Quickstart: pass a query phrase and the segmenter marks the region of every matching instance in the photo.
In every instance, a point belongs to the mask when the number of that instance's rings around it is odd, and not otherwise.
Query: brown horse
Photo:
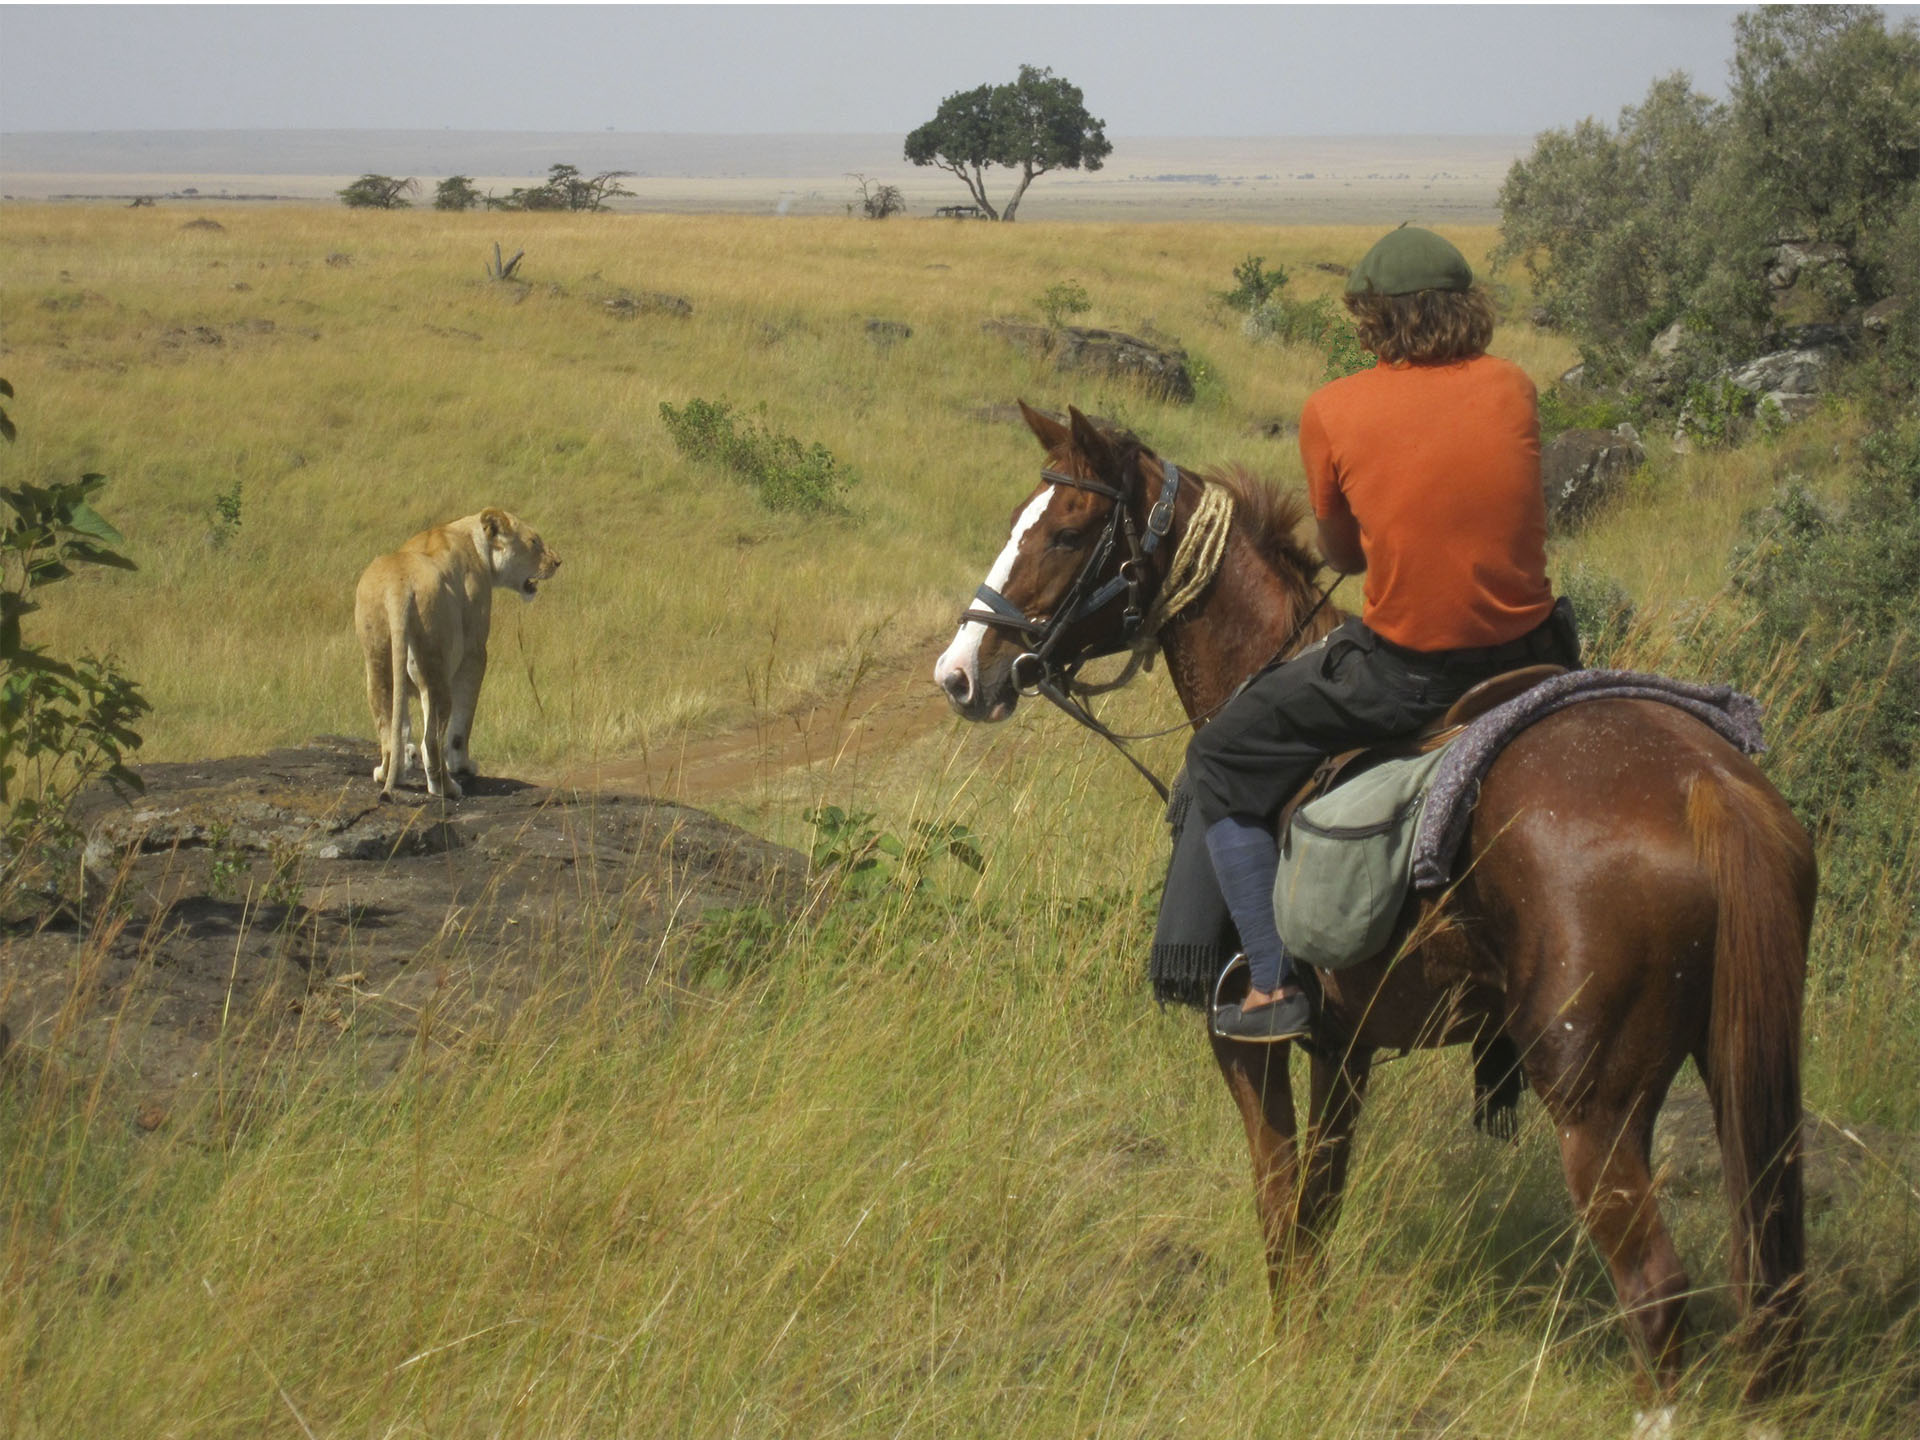
[[[1412,949],[1322,976],[1325,1019],[1350,1045],[1313,1051],[1304,1162],[1298,1153],[1286,1048],[1212,1039],[1216,1059],[1245,1123],[1272,1285],[1307,1265],[1337,1216],[1354,1128],[1376,1051],[1471,1042],[1510,1044],[1553,1121],[1571,1198],[1610,1269],[1633,1341],[1662,1393],[1671,1394],[1681,1373],[1686,1276],[1653,1196],[1649,1153],[1656,1115],[1680,1066],[1691,1055],[1709,1090],[1733,1216],[1732,1277],[1760,1350],[1748,1393],[1767,1392],[1788,1372],[1804,1306],[1799,1019],[1817,874],[1808,835],[1758,768],[1701,722],[1658,701],[1596,700],[1560,710],[1523,731],[1498,758],[1481,789],[1463,857],[1465,874],[1436,913],[1428,901]],[[971,720],[1005,719],[1021,693],[1084,656],[1120,650],[1128,613],[1156,594],[1207,486],[1224,486],[1237,504],[1213,581],[1155,637],[1184,710],[1197,727],[1283,648],[1302,646],[1339,617],[1310,615],[1318,564],[1294,538],[1305,506],[1244,474],[1183,475],[1128,436],[1107,433],[1073,410],[1069,427],[1022,407],[1047,456],[1042,483],[1016,512],[1012,534],[961,629],[935,669],[954,709]]]

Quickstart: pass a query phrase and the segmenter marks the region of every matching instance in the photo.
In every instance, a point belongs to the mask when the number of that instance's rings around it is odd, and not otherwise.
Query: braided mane
[[[1322,564],[1298,538],[1298,530],[1310,513],[1306,500],[1298,493],[1279,489],[1269,481],[1238,465],[1202,473],[1204,481],[1224,487],[1234,497],[1236,521],[1262,556],[1288,581],[1309,589]]]
[[[1297,531],[1309,517],[1310,510],[1304,495],[1282,489],[1243,466],[1232,465],[1213,470],[1188,472],[1208,484],[1219,485],[1232,495],[1235,508],[1235,523],[1296,597],[1313,595],[1321,562],[1299,538]],[[1134,472],[1139,456],[1161,457],[1129,430],[1096,420],[1103,434],[1114,447],[1123,473]],[[1073,452],[1069,446],[1058,458]]]

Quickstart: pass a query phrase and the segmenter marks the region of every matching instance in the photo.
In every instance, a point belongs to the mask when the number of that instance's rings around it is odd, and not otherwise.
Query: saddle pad
[[[1413,884],[1423,892],[1443,889],[1452,882],[1455,863],[1468,833],[1481,782],[1504,746],[1524,728],[1570,704],[1599,699],[1633,699],[1657,701],[1686,711],[1747,755],[1764,751],[1759,702],[1725,685],[1700,685],[1650,673],[1610,670],[1580,670],[1553,677],[1479,717],[1441,753],[1449,757],[1433,776],[1432,792],[1420,815],[1413,867]]]
[[[1340,969],[1380,953],[1387,946],[1410,889],[1417,826],[1431,780],[1450,746],[1426,754],[1382,761],[1295,810],[1285,837],[1273,896],[1277,929],[1290,953],[1321,969]]]

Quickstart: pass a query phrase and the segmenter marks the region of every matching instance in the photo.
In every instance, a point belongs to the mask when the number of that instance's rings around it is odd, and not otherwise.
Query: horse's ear
[[[1050,452],[1068,443],[1071,437],[1068,427],[1041,412],[1034,410],[1021,399],[1018,403],[1021,414],[1043,449]]]
[[[1075,407],[1070,406],[1071,437],[1076,448],[1102,478],[1111,479],[1117,467],[1112,448],[1105,437],[1092,421]]]

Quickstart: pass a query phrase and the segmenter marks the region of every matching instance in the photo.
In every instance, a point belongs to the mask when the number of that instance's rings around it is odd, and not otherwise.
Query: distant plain
[[[197,203],[253,197],[306,202],[326,198],[363,172],[418,178],[425,204],[437,179],[462,173],[499,196],[543,177],[553,163],[570,163],[585,171],[632,170],[617,210],[817,215],[845,213],[855,174],[900,187],[915,217],[969,199],[959,181],[947,172],[907,164],[898,135],[672,135],[601,132],[536,134],[435,131],[158,131],[154,132],[37,132],[0,134],[0,193],[13,200],[130,198],[195,191]],[[1532,142],[1525,136],[1333,136],[1241,138],[1115,138],[1113,153],[1099,172],[1060,172],[1040,177],[1021,204],[1024,218],[1072,221],[1222,220],[1254,223],[1339,224],[1421,219],[1429,223],[1487,224],[1497,219],[1497,189],[1509,166]],[[989,195],[998,205],[1011,190],[1007,172],[989,172]]]

